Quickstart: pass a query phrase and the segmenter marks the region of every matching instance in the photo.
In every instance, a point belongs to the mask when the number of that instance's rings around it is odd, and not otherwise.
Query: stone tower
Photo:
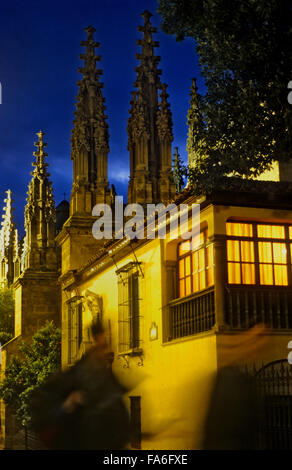
[[[100,245],[92,233],[92,227],[96,217],[91,216],[93,207],[99,203],[106,203],[111,205],[112,199],[112,192],[109,187],[107,165],[109,149],[109,138],[108,125],[106,121],[104,99],[102,95],[103,84],[99,80],[99,76],[103,72],[96,67],[96,62],[100,62],[100,56],[95,55],[95,48],[99,47],[99,43],[95,42],[93,35],[96,30],[90,25],[86,30],[87,40],[80,43],[86,48],[85,53],[80,56],[84,63],[83,67],[79,69],[83,76],[78,83],[79,87],[77,98],[74,126],[71,141],[71,158],[73,162],[73,181],[70,204],[70,215],[57,237],[57,241],[61,247],[62,253],[62,280],[71,274],[89,259],[96,251]]]
[[[108,179],[107,163],[109,150],[109,140],[108,125],[106,121],[104,101],[102,94],[103,83],[99,82],[99,76],[103,72],[96,67],[96,63],[102,59],[95,54],[95,48],[99,48],[100,44],[94,41],[93,35],[96,30],[91,26],[85,30],[88,36],[86,41],[80,42],[86,49],[85,53],[79,56],[84,62],[84,66],[78,70],[83,75],[82,79],[78,82],[79,88],[77,99],[74,126],[71,139],[72,147],[71,158],[73,161],[73,183],[71,196],[70,215],[81,214],[91,214],[92,209],[95,204],[109,201],[110,194]]]
[[[12,194],[11,190],[6,191],[7,196],[4,201],[5,205],[3,209],[4,213],[2,216],[3,220],[1,223],[0,236],[0,264],[1,268],[0,273],[0,283],[1,287],[7,286],[9,287],[20,273],[20,249],[18,237],[18,232],[13,221]]]
[[[37,135],[39,139],[34,145],[38,148],[34,155],[36,160],[33,164],[34,168],[28,188],[28,196],[25,211],[25,235],[22,259],[22,272],[13,285],[15,292],[15,336],[21,336],[27,339],[44,324],[46,320],[52,320],[58,326],[60,310],[58,278],[59,272],[60,258],[58,252],[58,247],[55,241],[55,206],[52,187],[47,169],[48,165],[45,161],[47,154],[44,150],[47,144],[43,140],[44,133],[40,131]]]
[[[173,139],[172,130],[172,117],[167,100],[168,96],[166,90],[167,86],[160,81],[161,72],[158,68],[160,57],[154,55],[154,48],[160,44],[153,40],[151,35],[157,31],[150,23],[151,13],[145,10],[142,16],[144,20],[144,25],[138,27],[138,31],[143,32],[143,37],[136,42],[142,49],[141,53],[136,56],[140,63],[136,69],[137,79],[134,85],[136,89],[132,94],[130,117],[128,121],[128,149],[130,153],[130,178],[128,190],[128,202],[144,204],[149,203],[156,203],[166,201],[173,197],[175,193],[175,187],[172,176],[171,143]]]

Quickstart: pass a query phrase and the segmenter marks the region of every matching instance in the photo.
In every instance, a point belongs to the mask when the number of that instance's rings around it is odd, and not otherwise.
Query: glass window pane
[[[272,243],[270,242],[260,242],[258,243],[259,255],[259,261],[262,262],[268,263],[272,263]]]
[[[179,297],[184,297],[185,295],[185,281],[183,280],[182,279],[179,283]]]
[[[191,273],[191,261],[190,263],[191,257],[189,256],[188,255],[185,259],[185,276],[189,276]]]
[[[214,267],[210,267],[212,268],[208,268],[206,272],[207,278],[207,286],[212,286],[214,283]]]
[[[241,241],[241,261],[255,262],[254,261],[254,242],[245,241]]]
[[[292,226],[289,226],[289,238],[292,239]]]
[[[226,231],[227,235],[233,236],[248,237],[252,237],[253,235],[253,228],[252,224],[243,223],[227,222],[226,227]]]
[[[209,245],[206,250],[206,266],[212,266],[214,263],[214,256],[213,245]]]
[[[186,296],[191,294],[191,278],[190,276],[186,278],[185,283],[186,289],[185,294]]]
[[[196,253],[193,253],[193,273],[197,272],[199,268],[198,267],[198,252],[194,252]]]
[[[284,266],[279,265],[275,265],[274,267],[275,281],[275,285],[279,285],[286,286],[288,285],[287,271],[287,267],[283,265]]]
[[[198,275],[197,273],[193,275],[193,292],[197,292],[199,289],[199,280]]]
[[[257,227],[258,237],[265,238],[273,238],[284,239],[285,237],[285,228],[284,226],[270,225],[258,225]]]
[[[241,282],[241,278],[240,263],[228,263],[228,282],[232,284],[240,284]]]
[[[270,264],[261,264],[259,265],[260,271],[260,284],[265,285],[273,285],[273,266]]]
[[[205,289],[206,285],[205,276],[205,270],[199,273],[199,286],[200,290]]]
[[[230,261],[240,261],[240,242],[236,240],[227,240],[227,260]]]
[[[255,284],[255,266],[254,264],[244,263],[242,265],[242,283],[245,284]]]
[[[184,259],[180,260],[179,261],[179,279],[183,278],[185,275],[184,263]]]
[[[273,249],[274,263],[285,264],[286,264],[287,260],[287,252],[286,245],[283,243],[273,243]]]

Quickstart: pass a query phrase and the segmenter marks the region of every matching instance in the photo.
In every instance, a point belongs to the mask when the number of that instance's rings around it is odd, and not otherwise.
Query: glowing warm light
[[[281,239],[285,240],[285,226],[279,225],[256,224],[256,233],[252,241],[244,240],[244,237],[251,237],[252,229],[252,225],[232,222],[228,222],[226,226],[227,235],[235,238],[227,240],[228,283],[233,284],[256,284],[256,273],[257,271],[260,285],[275,285],[284,286],[288,285],[287,256],[287,242],[275,241]],[[289,227],[289,238],[292,234],[291,227]],[[261,241],[257,239],[269,239],[269,241]],[[255,262],[257,252],[258,263]]]
[[[227,235],[232,236],[248,237],[252,237],[253,235],[253,228],[252,224],[245,223],[241,223],[227,222],[226,227],[226,231]]]
[[[270,225],[257,225],[257,230],[259,239],[260,238],[269,238],[284,239],[285,237],[285,228],[284,226]]]
[[[179,286],[179,297],[183,297],[204,289],[214,284],[214,272],[213,245],[206,246],[205,244],[208,232],[204,231],[196,239],[192,245],[186,245],[187,242],[180,243],[178,252],[179,254],[178,268]],[[196,249],[197,246],[201,247]]]
[[[158,337],[158,327],[155,322],[152,322],[149,333],[149,337],[151,341],[156,340]]]

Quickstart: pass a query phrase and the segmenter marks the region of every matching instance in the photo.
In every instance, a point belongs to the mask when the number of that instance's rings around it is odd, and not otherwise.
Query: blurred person
[[[32,427],[46,447],[50,449],[64,449],[68,450],[95,449],[105,450],[126,448],[130,438],[130,423],[128,413],[124,404],[122,397],[126,390],[120,384],[112,372],[111,367],[112,356],[107,345],[105,332],[100,322],[96,321],[91,328],[94,344],[84,356],[70,368],[51,377],[35,394],[31,402],[32,418]]]
[[[257,325],[242,333],[222,336],[220,346],[221,358],[221,364],[216,376],[209,407],[204,427],[202,446],[203,450],[255,450],[257,446],[257,434],[262,421],[263,413],[263,404],[259,399],[256,388],[255,376],[243,371],[242,365],[255,358],[267,343],[266,328],[262,325]]]

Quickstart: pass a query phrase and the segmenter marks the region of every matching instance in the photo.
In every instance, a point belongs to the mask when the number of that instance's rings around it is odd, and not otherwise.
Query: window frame
[[[83,296],[75,296],[66,301],[67,306],[68,322],[67,320],[68,328],[68,364],[73,364],[78,358],[78,356],[83,339]],[[72,336],[75,334],[74,338]]]
[[[245,286],[267,288],[287,288],[292,285],[292,260],[291,256],[292,252],[292,222],[275,222],[247,220],[230,219],[225,222],[226,238],[226,258],[227,280],[227,284],[230,286]],[[254,261],[250,262],[242,261],[241,248],[241,243],[239,248],[240,261],[228,260],[228,250],[227,246],[228,240],[253,242],[254,246]],[[252,236],[227,235],[227,223],[249,224],[252,225]],[[262,237],[258,236],[258,226],[273,226],[284,227],[284,238],[268,237]],[[253,264],[255,271],[255,283],[242,283],[242,264]],[[273,244],[280,243],[285,244],[286,252],[286,263],[275,263],[274,260]],[[273,284],[265,284],[260,282],[260,265],[271,265],[272,267]],[[259,243],[266,243],[264,242],[270,243],[272,260],[271,262],[262,262],[259,258]],[[240,265],[240,270],[241,282],[239,283],[229,282],[228,269],[228,264],[236,264],[236,263]],[[287,284],[275,284],[275,266],[286,266],[287,270]],[[290,226],[291,228],[291,238],[290,235]]]
[[[180,255],[179,251],[182,244],[189,240],[183,240],[178,243],[177,248],[177,260],[176,279],[178,299],[182,299],[192,295],[198,294],[211,287],[214,286],[214,270],[215,266],[214,259],[214,243],[209,241],[208,240],[208,230],[209,229],[205,228],[200,231],[200,236],[204,233],[204,241],[197,246],[195,250],[191,250],[187,251],[184,255]],[[198,252],[203,249],[204,253],[204,268],[196,271],[194,269],[194,257],[195,253],[200,253]],[[190,259],[190,275],[180,278],[180,261],[189,257]],[[190,288],[190,293],[188,294],[181,295],[180,290],[180,281],[185,279],[190,276],[191,287]],[[213,251],[213,261],[211,265],[207,264],[208,256],[207,251],[210,246]],[[198,274],[199,284],[199,289],[194,290],[194,274]],[[204,271],[204,287],[200,289],[200,272]],[[208,273],[213,268],[213,282],[210,284],[208,284]],[[184,292],[186,292],[186,285],[184,282]]]
[[[133,262],[131,262],[122,268],[116,271],[118,278],[118,355],[127,355],[141,352],[141,345],[142,341],[141,336],[141,313],[140,300],[141,302],[140,293],[140,272],[138,264]],[[120,294],[124,280],[126,281],[127,298],[124,300],[124,292],[121,300]],[[133,297],[134,288],[136,289],[137,295]],[[123,310],[126,306],[127,311],[126,316]],[[127,278],[123,280],[123,275]],[[134,287],[134,279],[136,284]]]

